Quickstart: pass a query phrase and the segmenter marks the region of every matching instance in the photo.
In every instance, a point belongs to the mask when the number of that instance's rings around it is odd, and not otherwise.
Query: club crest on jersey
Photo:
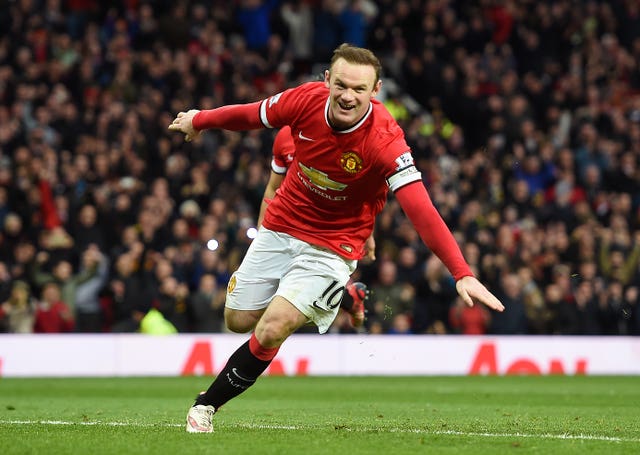
[[[348,253],[352,253],[353,252],[353,248],[351,246],[344,244],[340,244],[340,248],[341,248]]]
[[[236,286],[237,282],[237,280],[235,274],[230,278],[227,288],[227,293],[230,294],[232,293]]]
[[[358,172],[362,169],[363,165],[362,166],[363,161],[361,157],[354,152],[350,151],[343,153],[340,159],[341,166],[347,173],[354,174]]]

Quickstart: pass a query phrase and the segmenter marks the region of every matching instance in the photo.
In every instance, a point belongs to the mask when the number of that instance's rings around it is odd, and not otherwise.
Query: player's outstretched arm
[[[173,122],[169,125],[168,129],[172,131],[176,131],[184,133],[185,137],[185,141],[190,142],[201,134],[201,131],[195,129],[193,125],[193,119],[196,114],[201,111],[196,109],[192,109],[186,112],[179,112]]]
[[[215,128],[236,131],[240,131],[263,128],[266,127],[260,119],[259,113],[261,102],[253,102],[253,103],[229,105],[209,110],[202,110],[192,109],[186,112],[180,112],[168,127],[169,130],[181,132],[185,134],[185,140],[190,141],[196,138],[203,130]]]
[[[504,311],[504,307],[500,300],[489,291],[487,289],[479,280],[472,276],[466,276],[456,281],[456,289],[458,293],[463,300],[469,307],[473,306],[475,301],[481,302],[492,309],[500,312]]]
[[[497,311],[503,311],[504,307],[501,302],[482,285],[474,276],[464,258],[457,243],[437,210],[434,206],[422,182],[413,182],[397,190],[395,194],[402,208],[411,221],[425,243],[443,262],[452,274],[456,282],[456,289],[467,305],[472,306],[474,301],[478,301]]]

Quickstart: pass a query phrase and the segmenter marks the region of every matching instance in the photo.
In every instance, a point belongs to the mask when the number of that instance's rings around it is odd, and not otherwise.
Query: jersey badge
[[[237,282],[237,280],[235,274],[230,278],[230,279],[227,286],[227,293],[230,294],[232,293],[236,286]]]
[[[397,165],[396,170],[398,171],[409,167],[414,165],[414,161],[412,156],[410,152],[405,152],[397,158],[396,157],[395,161]]]
[[[280,98],[282,94],[282,92],[281,92],[269,98],[268,107],[270,108],[279,101]]]
[[[363,160],[359,155],[352,151],[348,151],[343,153],[340,159],[340,163],[343,169],[350,174],[354,174],[362,170],[363,164],[362,166]]]
[[[353,248],[351,246],[344,244],[340,244],[340,248],[341,248],[348,253],[352,253],[353,252]]]

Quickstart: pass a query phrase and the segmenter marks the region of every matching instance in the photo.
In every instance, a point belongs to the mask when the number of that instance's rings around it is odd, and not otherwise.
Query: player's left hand
[[[460,279],[456,282],[456,290],[465,303],[470,307],[474,306],[474,301],[479,301],[492,309],[500,312],[504,311],[504,306],[497,297],[487,290],[485,286],[478,280],[475,277],[467,276]]]
[[[172,131],[177,131],[181,132],[185,134],[185,141],[189,142],[198,137],[201,133],[201,131],[194,129],[192,121],[194,116],[200,111],[196,109],[192,109],[186,112],[179,112],[176,117],[173,121],[167,128]]]

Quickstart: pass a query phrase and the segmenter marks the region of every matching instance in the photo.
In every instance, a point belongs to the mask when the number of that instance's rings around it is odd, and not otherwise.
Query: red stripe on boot
[[[257,358],[264,361],[271,361],[276,355],[280,347],[269,348],[263,347],[258,340],[253,332],[249,341],[249,348],[252,354]]]

